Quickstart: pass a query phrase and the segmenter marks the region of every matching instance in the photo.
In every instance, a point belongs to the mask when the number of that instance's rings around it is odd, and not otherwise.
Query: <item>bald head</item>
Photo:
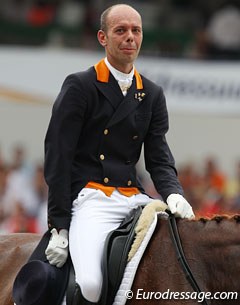
[[[113,67],[120,71],[124,73],[128,73],[132,70],[134,61],[137,57],[141,47],[143,37],[142,28],[142,22],[140,14],[133,8],[131,6],[123,4],[118,4],[111,7],[104,11],[101,17],[101,29],[99,30],[97,35],[99,43],[105,48],[106,55],[109,62]]]
[[[130,5],[122,4],[117,4],[108,8],[101,14],[100,23],[100,27],[102,31],[107,32],[109,24],[113,18],[120,16],[122,14],[136,14],[138,17],[141,23],[142,23],[141,15],[132,7]]]

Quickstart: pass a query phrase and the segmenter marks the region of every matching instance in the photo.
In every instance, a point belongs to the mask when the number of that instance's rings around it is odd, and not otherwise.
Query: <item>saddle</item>
[[[123,221],[117,229],[109,233],[105,242],[103,257],[103,263],[102,267],[103,271],[103,285],[100,300],[97,305],[112,305],[115,296],[121,283],[123,275],[127,262],[128,255],[135,236],[135,227],[138,220],[140,216],[142,211],[142,207],[138,207],[137,209],[131,211],[131,212]],[[76,287],[74,270],[72,264],[70,268],[70,273],[67,290],[67,305],[74,304],[74,300]]]

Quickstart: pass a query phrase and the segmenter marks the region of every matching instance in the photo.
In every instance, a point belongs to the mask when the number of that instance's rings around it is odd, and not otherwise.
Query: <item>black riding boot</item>
[[[81,290],[78,284],[75,284],[75,290],[73,296],[72,303],[69,305],[97,305],[97,303],[94,303],[89,301],[84,298],[81,292]]]
[[[78,284],[76,283],[75,278],[75,273],[73,267],[74,266],[71,266],[69,276],[69,280],[66,295],[66,304],[69,305],[98,305],[98,303],[94,303],[87,300],[83,297],[81,290]]]

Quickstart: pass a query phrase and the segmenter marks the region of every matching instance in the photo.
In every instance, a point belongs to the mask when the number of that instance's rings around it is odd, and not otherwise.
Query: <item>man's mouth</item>
[[[130,52],[136,51],[136,48],[130,47],[124,47],[120,49],[123,51]]]

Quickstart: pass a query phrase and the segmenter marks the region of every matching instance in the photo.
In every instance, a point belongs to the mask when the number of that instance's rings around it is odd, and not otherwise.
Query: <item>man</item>
[[[173,158],[165,138],[168,127],[168,117],[165,100],[162,89],[139,74],[133,64],[138,55],[143,37],[141,15],[129,5],[119,4],[109,8],[101,15],[101,27],[97,35],[100,43],[105,49],[107,57],[88,70],[68,76],[55,103],[45,142],[45,177],[49,187],[48,213],[49,229],[52,235],[45,252],[49,263],[62,269],[70,253],[74,268],[82,304],[96,304],[100,298],[102,283],[101,261],[105,239],[109,232],[117,228],[130,211],[153,200],[144,194],[137,178],[135,167],[140,155],[142,145],[144,142],[146,168],[150,173],[157,190],[168,204],[170,211],[180,217],[190,218],[194,216],[191,206],[182,196],[183,192],[176,175]]]

